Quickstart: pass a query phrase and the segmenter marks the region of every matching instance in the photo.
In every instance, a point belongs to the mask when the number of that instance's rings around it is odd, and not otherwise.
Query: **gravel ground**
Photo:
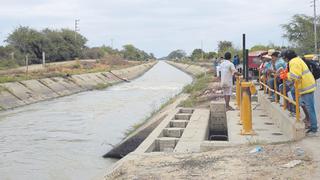
[[[262,152],[252,153],[249,152],[257,146],[243,146],[200,153],[186,154],[169,154],[141,155],[130,161],[126,161],[109,175],[105,176],[105,179],[136,179],[143,180],[180,179],[238,179],[310,179],[316,167],[305,149],[298,148],[296,144],[288,143],[287,144],[267,145],[262,145]],[[294,160],[300,164],[291,167],[284,167],[284,165]]]

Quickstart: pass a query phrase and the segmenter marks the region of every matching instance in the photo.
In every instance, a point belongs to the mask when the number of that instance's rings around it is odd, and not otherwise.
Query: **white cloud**
[[[31,0],[25,1],[13,0],[9,1],[1,0],[0,13],[0,40],[4,39],[6,35],[19,25],[27,25],[39,29],[46,27],[55,28],[59,28],[64,27],[73,28],[74,19],[81,18],[80,27],[81,31],[89,40],[89,45],[94,45],[109,44],[112,37],[118,47],[126,43],[133,43],[138,47],[154,53],[159,56],[163,56],[167,54],[172,50],[179,48],[189,51],[200,46],[201,39],[203,40],[206,50],[215,50],[217,41],[220,40],[231,40],[239,47],[241,43],[241,36],[243,32],[247,33],[249,45],[273,42],[280,44],[283,42],[280,24],[287,23],[293,14],[302,13],[313,14],[308,0],[270,0],[266,1],[248,0],[237,1],[233,0],[127,0],[109,0],[105,1],[97,0]]]

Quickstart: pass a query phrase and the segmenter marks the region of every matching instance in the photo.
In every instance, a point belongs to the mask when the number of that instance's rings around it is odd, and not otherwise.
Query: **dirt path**
[[[289,143],[290,144],[268,145],[262,146],[262,151],[257,153],[249,153],[255,146],[245,146],[233,148],[228,148],[215,151],[205,152],[201,153],[185,154],[145,155],[138,156],[135,160],[128,161],[115,171],[112,176],[107,176],[106,179],[139,179],[144,180],[155,179],[153,180],[162,179],[247,179],[310,179],[315,170],[315,166],[306,150],[302,155],[297,153],[297,145]],[[291,168],[284,167],[284,165],[293,160],[297,160],[301,163]]]

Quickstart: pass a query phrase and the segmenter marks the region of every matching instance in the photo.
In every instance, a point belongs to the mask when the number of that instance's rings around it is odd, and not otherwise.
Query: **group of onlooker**
[[[299,91],[300,97],[299,101],[302,108],[306,116],[304,120],[307,131],[305,132],[309,136],[316,136],[318,127],[317,126],[317,119],[316,115],[314,97],[314,93],[316,89],[316,82],[314,77],[312,73],[303,59],[297,56],[297,54],[292,50],[285,50],[281,52],[271,49],[266,53],[268,54],[264,54],[260,57],[262,62],[259,68],[260,74],[260,81],[266,82],[270,89],[275,90],[282,93],[285,85],[287,96],[289,91],[291,96],[295,101],[295,90]],[[291,111],[291,115],[295,113],[295,107],[293,104],[289,104],[288,109]],[[295,89],[294,85],[294,81],[299,81],[298,89]],[[272,91],[270,99],[271,101],[275,101],[275,96]],[[282,83],[286,80],[285,84]],[[281,98],[278,95],[277,98]]]

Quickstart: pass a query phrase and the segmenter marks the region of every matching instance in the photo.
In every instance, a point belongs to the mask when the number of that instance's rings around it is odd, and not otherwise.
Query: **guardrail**
[[[278,95],[279,96],[283,98],[283,109],[286,110],[287,108],[288,102],[295,105],[296,117],[296,121],[299,122],[300,120],[300,111],[299,100],[300,94],[298,89],[300,82],[299,80],[295,80],[294,82],[295,94],[295,100],[291,99],[287,96],[286,85],[286,81],[284,78],[282,85],[283,83],[283,88],[282,93],[276,90],[278,89],[277,84],[277,75],[274,75],[274,80],[273,89],[267,85],[266,80],[272,78],[270,75],[263,79],[263,82],[260,81],[261,73],[259,69],[259,80],[258,80],[260,85],[263,86],[264,92],[264,94],[269,94],[270,97],[272,92],[273,92],[275,97],[275,103],[279,103]]]

